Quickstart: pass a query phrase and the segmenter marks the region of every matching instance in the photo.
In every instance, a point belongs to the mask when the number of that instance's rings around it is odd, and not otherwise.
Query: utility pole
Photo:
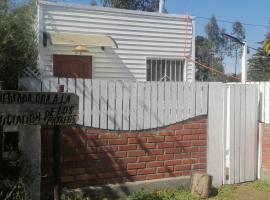
[[[160,0],[159,3],[159,13],[163,13],[164,7],[164,0]]]
[[[247,43],[245,42],[243,42],[242,48],[243,46],[242,59],[241,76],[241,81],[242,83],[246,83],[247,69],[247,48],[248,50],[247,46]]]

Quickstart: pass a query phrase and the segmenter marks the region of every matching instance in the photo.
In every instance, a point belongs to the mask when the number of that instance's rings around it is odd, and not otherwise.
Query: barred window
[[[146,80],[149,81],[183,81],[184,73],[184,68],[185,60],[183,59],[158,59],[150,58],[148,59],[147,60],[147,69]]]

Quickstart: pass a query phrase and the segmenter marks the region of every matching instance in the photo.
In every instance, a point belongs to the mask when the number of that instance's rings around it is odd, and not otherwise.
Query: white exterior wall
[[[93,47],[89,48],[90,52],[82,55],[89,55],[93,56],[93,78],[110,79],[136,79],[142,81],[146,81],[146,58],[163,58],[184,59],[186,55],[194,58],[194,52],[191,44],[195,41],[193,38],[194,17],[190,17],[170,14],[163,14],[107,8],[74,5],[61,3],[41,2],[40,7],[39,25],[40,33],[44,32],[56,32],[86,34],[99,34],[111,36],[115,40],[118,45],[119,49],[107,48],[103,51],[98,47]],[[48,41],[48,46],[43,49],[42,40],[42,34],[40,34],[40,69],[46,71],[50,76],[52,73],[52,54],[75,54],[72,50],[72,46],[55,45],[51,47]],[[186,76],[183,80],[194,80],[194,65],[188,61],[186,71]]]

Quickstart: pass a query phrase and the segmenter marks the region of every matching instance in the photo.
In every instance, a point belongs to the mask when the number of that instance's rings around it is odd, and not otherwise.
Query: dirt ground
[[[239,185],[236,190],[235,195],[236,200],[270,200],[270,192],[259,191],[252,188],[245,184],[241,184],[243,185]]]

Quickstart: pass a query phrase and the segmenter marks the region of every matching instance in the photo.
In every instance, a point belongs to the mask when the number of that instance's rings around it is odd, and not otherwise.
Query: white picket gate
[[[258,84],[228,84],[216,83],[209,85],[209,110],[208,114],[209,118],[208,129],[208,173],[213,175],[213,181],[215,185],[239,183],[257,179],[258,149],[257,139],[258,135],[259,108],[258,89]]]

